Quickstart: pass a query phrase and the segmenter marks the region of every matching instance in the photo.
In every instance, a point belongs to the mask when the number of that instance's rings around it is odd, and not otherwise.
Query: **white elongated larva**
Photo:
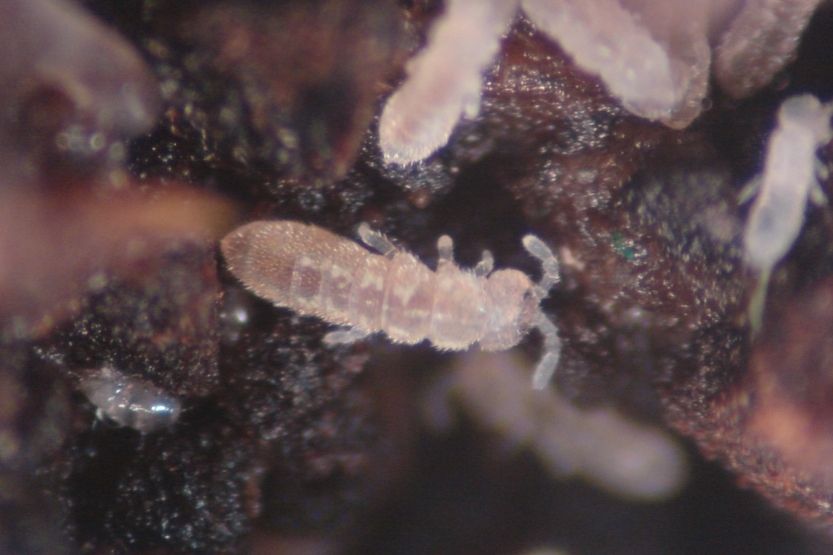
[[[833,137],[830,125],[831,106],[822,104],[813,95],[802,95],[792,97],[783,102],[778,113],[776,127],[769,140],[764,170],[760,180],[759,189],[746,224],[744,234],[744,250],[747,264],[756,271],[767,272],[785,256],[792,246],[803,225],[807,200],[813,188],[818,186],[816,178],[817,160],[816,151]]]
[[[771,81],[774,75],[792,59],[801,33],[821,0],[445,0],[445,11],[431,30],[426,47],[409,63],[407,80],[387,102],[380,121],[379,140],[385,162],[404,165],[421,161],[446,144],[462,113],[472,117],[478,112],[483,73],[498,51],[500,36],[508,32],[515,11],[520,7],[535,27],[560,45],[580,69],[599,76],[608,90],[634,115],[662,122],[671,128],[685,128],[701,113],[708,91],[714,44],[714,73],[721,87],[735,97],[747,96]]]
[[[376,332],[383,332],[397,343],[414,344],[426,339],[441,350],[464,350],[476,343],[484,350],[495,351],[514,347],[531,328],[538,328],[544,337],[544,352],[534,376],[534,387],[542,388],[546,386],[558,363],[560,343],[556,326],[541,311],[539,303],[559,280],[559,263],[549,248],[539,239],[531,235],[524,236],[523,243],[528,252],[543,263],[543,277],[536,285],[522,272],[512,269],[493,271],[493,260],[487,250],[473,271],[464,271],[454,263],[452,238],[443,235],[438,241],[439,261],[437,271],[432,271],[409,253],[396,248],[381,234],[362,224],[359,228],[359,235],[364,244],[382,254],[374,254],[356,243],[315,226],[289,221],[258,221],[242,226],[222,239],[221,250],[231,272],[253,293],[282,307],[348,327],[330,333],[324,338],[327,343],[348,343]]]
[[[632,112],[652,119],[669,114],[681,98],[681,88],[675,85],[671,62],[666,51],[628,9],[622,6],[619,0],[523,0],[522,8],[535,26],[555,39],[574,60],[578,66],[601,77],[612,94],[621,99]]]
[[[501,35],[507,31],[517,10],[517,0],[448,0],[443,13],[430,31],[427,46],[408,63],[408,79],[387,101],[379,123],[379,143],[386,163],[404,165],[416,162],[426,158],[445,144],[461,116],[475,117],[479,110],[483,73],[491,64],[498,51]]]
[[[480,353],[468,353],[459,359],[452,372],[438,380],[423,402],[425,419],[435,429],[447,432],[453,423],[452,398],[454,407],[463,408],[477,423],[495,433],[511,445],[531,450],[554,477],[579,476],[596,486],[621,497],[649,501],[665,499],[677,493],[686,482],[689,474],[685,453],[674,439],[658,428],[633,421],[611,408],[580,409],[552,388],[545,391],[533,391],[528,386],[529,367],[516,353],[501,353],[488,356]]]
[[[181,412],[181,401],[152,384],[144,380],[127,376],[112,367],[105,366],[81,380],[80,389],[97,409],[100,418],[107,418],[120,425],[130,427],[142,433],[148,433],[169,427],[177,421]]]
[[[498,53],[501,36],[508,31],[520,5],[536,27],[560,43],[581,68],[601,76],[609,90],[632,112],[643,117],[662,120],[673,127],[685,127],[699,112],[699,98],[704,95],[708,79],[708,45],[700,49],[697,40],[684,40],[686,59],[672,61],[663,44],[656,41],[634,14],[615,0],[446,0],[444,12],[431,29],[426,47],[409,62],[407,79],[386,103],[379,124],[379,145],[386,163],[404,165],[421,161],[446,144],[461,115],[473,118],[479,111],[483,74]]]

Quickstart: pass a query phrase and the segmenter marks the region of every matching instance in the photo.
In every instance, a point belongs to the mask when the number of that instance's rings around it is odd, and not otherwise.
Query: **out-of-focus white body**
[[[747,265],[759,272],[767,272],[781,260],[791,248],[802,228],[807,201],[812,189],[817,186],[817,150],[831,140],[833,133],[830,126],[831,106],[824,105],[811,95],[793,96],[782,103],[778,113],[777,125],[769,140],[764,170],[760,180],[759,189],[748,218],[744,233],[744,249]]]
[[[612,408],[598,407],[589,409],[576,407],[553,388],[543,391],[533,391],[528,387],[529,366],[517,353],[503,352],[498,354],[467,353],[460,358],[451,373],[439,378],[423,401],[424,418],[431,427],[439,431],[449,431],[453,425],[456,409],[462,409],[481,426],[497,434],[511,445],[531,450],[554,477],[580,476],[592,484],[620,497],[645,501],[656,501],[674,496],[686,483],[689,475],[685,452],[674,438],[658,428],[631,420]]]
[[[712,72],[720,87],[735,98],[748,96],[768,83],[793,58],[798,38],[821,0],[444,0],[444,10],[430,29],[426,46],[409,62],[407,79],[388,100],[379,123],[379,145],[386,163],[404,165],[420,162],[445,145],[462,114],[472,117],[478,113],[483,76],[498,53],[501,37],[509,31],[516,11],[521,10],[536,28],[559,44],[580,70],[599,76],[612,96],[620,100],[625,108],[637,116],[659,121],[673,128],[686,128],[701,112]]]
[[[479,110],[483,73],[491,64],[498,52],[501,36],[509,27],[516,13],[518,0],[448,0],[443,14],[432,28],[427,39],[429,44],[408,63],[409,78],[388,100],[381,117],[379,127],[380,146],[386,163],[405,165],[424,159],[445,144],[461,116],[475,117]]]

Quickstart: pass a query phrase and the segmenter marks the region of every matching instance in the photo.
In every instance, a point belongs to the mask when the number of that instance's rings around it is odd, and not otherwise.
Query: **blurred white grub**
[[[816,176],[819,165],[816,154],[818,149],[828,143],[833,137],[830,122],[833,111],[833,106],[823,104],[811,94],[790,97],[783,102],[778,113],[776,127],[770,137],[763,172],[757,182],[758,191],[748,218],[744,234],[744,249],[747,263],[758,272],[768,271],[787,254],[802,229],[807,201],[814,189],[820,191]]]
[[[738,11],[731,24],[722,35],[714,37],[720,39],[715,50],[715,62],[714,73],[717,82],[723,91],[736,98],[742,98],[750,95],[768,84],[772,78],[793,60],[802,33],[821,0],[710,0],[712,4],[721,5],[736,4]]]
[[[181,411],[181,401],[147,381],[127,376],[112,367],[105,366],[93,372],[81,381],[80,388],[92,404],[97,407],[97,416],[101,419],[109,419],[121,426],[130,427],[142,433],[151,433],[172,426],[179,418]]]
[[[424,406],[426,418],[431,426],[440,431],[446,430],[453,425],[449,402],[454,400],[485,428],[496,433],[515,447],[530,449],[556,478],[572,476],[580,477],[595,486],[617,496],[634,500],[657,501],[673,496],[685,485],[688,477],[688,466],[685,454],[674,438],[659,428],[635,422],[608,408],[587,410],[579,409],[558,395],[553,387],[541,391],[529,388],[530,368],[520,357],[509,352],[489,354],[472,352],[463,355],[453,371],[431,391]]]
[[[625,107],[633,113],[651,119],[667,117],[682,98],[685,85],[689,78],[681,67],[674,67],[674,61],[667,49],[654,38],[635,13],[624,6],[617,0],[523,0],[523,10],[536,27],[557,41],[579,67],[600,77],[612,95],[622,100]]]
[[[3,0],[0,4],[0,47],[6,55],[0,71],[0,78],[4,85],[0,93],[4,106],[22,102],[39,88],[52,88],[66,96],[76,109],[86,112],[105,131],[115,130],[130,136],[147,131],[155,122],[160,103],[158,88],[154,75],[130,41],[106,25],[77,2],[64,0]]]
[[[440,15],[431,30],[426,47],[408,65],[408,78],[386,103],[380,122],[380,146],[386,163],[405,165],[423,160],[446,144],[462,113],[473,118],[479,109],[483,75],[499,51],[499,40],[510,28],[519,7],[537,28],[559,44],[581,70],[599,76],[612,96],[633,114],[679,129],[687,126],[702,112],[713,64],[717,84],[733,97],[745,97],[765,86],[793,59],[800,37],[820,0],[538,0],[446,0],[444,13]]]
[[[517,0],[447,0],[444,12],[434,24],[429,34],[427,46],[408,63],[408,79],[389,99],[382,114],[379,127],[380,146],[386,163],[404,165],[424,159],[446,144],[451,133],[462,115],[473,119],[479,112],[483,73],[491,64],[498,52],[501,36],[508,30],[517,10]]]

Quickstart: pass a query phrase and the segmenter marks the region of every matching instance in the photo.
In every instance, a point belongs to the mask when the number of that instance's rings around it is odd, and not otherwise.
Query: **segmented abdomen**
[[[830,123],[833,106],[823,104],[815,97],[806,94],[791,97],[784,101],[779,109],[776,127],[769,140],[766,159],[759,192],[754,202],[747,221],[744,236],[745,257],[750,266],[759,271],[769,270],[788,253],[803,227],[807,199],[812,189],[816,187],[817,149],[830,141],[833,134]]]
[[[232,273],[257,295],[304,315],[313,315],[336,324],[354,324],[370,331],[379,329],[384,286],[389,263],[384,257],[374,255],[358,245],[318,227],[289,221],[252,222],[236,230],[222,241],[222,250]]]
[[[257,295],[302,314],[316,316],[332,323],[351,326],[370,332],[384,331],[392,340],[403,343],[416,343],[428,337],[438,348],[463,349],[479,339],[486,324],[483,289],[477,278],[450,264],[435,274],[410,253],[399,251],[389,258],[372,253],[355,243],[315,226],[286,221],[251,222],[230,234],[222,241],[222,250],[231,271],[243,284]]]
[[[124,374],[114,368],[106,366],[91,372],[81,380],[80,388],[92,404],[96,406],[100,413],[120,425],[133,428],[142,433],[150,433],[173,425],[178,419],[182,410],[181,401],[150,382]]]

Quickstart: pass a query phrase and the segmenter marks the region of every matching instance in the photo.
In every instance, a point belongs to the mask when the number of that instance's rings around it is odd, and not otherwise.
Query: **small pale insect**
[[[386,237],[363,224],[358,227],[359,237],[375,254],[356,243],[315,226],[289,221],[257,221],[236,229],[222,240],[221,249],[231,272],[254,294],[303,315],[312,315],[345,328],[328,333],[324,341],[330,344],[349,343],[376,332],[383,332],[396,343],[414,344],[426,339],[440,350],[464,350],[476,343],[485,351],[503,350],[516,346],[530,329],[537,328],[543,335],[544,351],[533,378],[535,388],[545,388],[557,365],[560,353],[560,341],[556,327],[540,309],[540,302],[559,280],[559,266],[556,257],[540,239],[531,235],[524,236],[523,243],[528,252],[543,264],[543,276],[536,285],[525,274],[515,269],[493,270],[493,258],[487,250],[473,271],[463,270],[454,263],[452,239],[445,235],[438,239],[439,262],[436,271],[432,271],[411,254],[394,246]]]
[[[825,197],[817,182],[818,162],[816,151],[833,138],[830,122],[833,107],[822,103],[811,94],[790,97],[782,103],[777,116],[777,125],[769,140],[763,173],[753,184],[758,190],[744,229],[744,253],[747,264],[760,275],[759,285],[750,303],[750,313],[753,331],[760,328],[768,282],[772,269],[791,249],[803,226],[807,200],[815,196],[822,203]]]
[[[801,95],[786,99],[779,109],[776,128],[770,137],[764,169],[759,184],[759,189],[746,224],[744,239],[745,255],[750,266],[758,271],[769,270],[788,252],[801,230],[808,196],[818,188],[816,176],[818,167],[816,151],[833,137],[829,121],[833,110],[830,105],[824,105],[811,95]]]
[[[80,388],[92,404],[97,407],[97,414],[100,419],[109,419],[121,426],[130,427],[142,433],[154,432],[173,425],[179,418],[181,411],[181,401],[152,384],[144,380],[127,376],[112,367],[105,366],[89,375],[81,381]]]
[[[381,116],[379,127],[379,143],[386,163],[405,165],[423,160],[446,143],[462,114],[472,119],[479,111],[483,73],[491,64],[499,49],[501,35],[505,33],[514,18],[518,0],[448,0],[445,4],[444,12],[429,33],[428,45],[408,63],[408,80],[389,99]]]

